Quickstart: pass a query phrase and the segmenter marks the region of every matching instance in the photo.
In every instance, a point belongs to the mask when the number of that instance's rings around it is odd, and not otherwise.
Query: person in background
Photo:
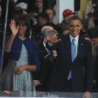
[[[43,10],[43,0],[35,0],[36,11],[39,13],[41,13]]]
[[[94,92],[98,92],[98,28],[97,27],[93,27],[88,30],[88,34],[90,38],[90,40],[92,44],[92,52],[94,65],[94,81],[93,79],[94,86],[93,90]]]
[[[63,29],[63,34],[65,35],[69,33],[70,32],[69,29],[65,29],[64,31]]]
[[[96,6],[92,15],[93,19],[92,17],[94,25],[97,27],[98,27],[98,6]]]
[[[50,29],[48,30],[53,30],[55,29],[51,26],[45,26],[41,29],[41,33],[42,35],[42,31],[45,30]],[[43,35],[45,35],[44,33]]]
[[[65,20],[68,24],[68,21],[72,16],[76,14],[76,13],[69,9],[65,9],[62,14],[63,16],[63,20]]]
[[[65,9],[62,14],[63,18],[62,22],[59,24],[57,25],[62,28],[62,32],[66,29],[68,29],[68,22],[69,18],[70,18],[75,15],[75,11],[74,13],[73,11],[69,9]]]
[[[40,34],[41,30],[44,26],[50,26],[49,19],[49,15],[45,12],[43,12],[39,14],[37,18],[37,24],[34,26],[32,26],[32,33],[33,31],[32,36],[34,36],[34,37],[37,42],[40,38]]]
[[[40,66],[41,64],[40,70],[37,74],[37,75],[34,81],[34,85],[36,86],[36,90],[41,91],[49,91],[50,82],[51,78],[52,72],[54,68],[56,61],[57,54],[55,50],[51,51],[47,48],[46,44],[48,40],[53,43],[57,40],[57,38],[58,32],[54,30],[44,29],[42,30],[44,31],[42,31],[44,35],[44,39],[42,39],[39,41],[38,42],[39,57],[40,61]]]
[[[49,15],[49,22],[52,27],[56,30],[57,30],[59,34],[62,34],[62,29],[60,27],[53,23],[53,20],[56,14],[55,10],[51,8],[48,8],[48,10],[47,8],[45,12]]]
[[[15,5],[16,8],[21,8],[23,10],[23,14],[27,15],[28,14],[27,10],[28,8],[28,4],[24,2],[21,2]]]
[[[41,30],[40,39],[44,39],[45,32],[46,33],[48,32],[46,31],[53,30],[55,29],[51,26],[44,26]]]
[[[21,0],[9,0],[8,11],[8,18],[7,16],[8,22],[11,18],[11,16],[14,8],[17,2]],[[7,4],[8,0],[0,0],[1,1],[2,11],[2,18],[5,19],[6,12],[6,8],[8,3]],[[9,26],[9,25],[8,24],[8,26]]]
[[[0,85],[2,90],[14,91],[18,91],[20,92],[20,96],[23,97],[23,96],[26,97],[26,96],[30,97],[34,96],[33,90],[34,91],[33,79],[32,72],[37,71],[38,71],[40,67],[39,63],[39,59],[38,55],[37,46],[34,40],[29,39],[29,22],[28,18],[24,15],[20,15],[22,16],[15,17],[12,21],[11,19],[10,27],[12,32],[11,36],[6,38],[5,51],[6,55],[9,60],[8,61],[8,65],[6,66],[2,75]]]

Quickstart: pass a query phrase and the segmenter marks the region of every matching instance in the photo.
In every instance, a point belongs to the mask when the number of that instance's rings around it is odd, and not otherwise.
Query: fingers
[[[14,69],[14,71],[17,75],[18,74],[22,73],[25,69],[26,68],[25,65],[21,65],[17,67]]]
[[[16,25],[16,23],[14,19],[11,20],[11,25]]]
[[[57,51],[56,50],[52,50],[53,54],[57,54]]]
[[[16,29],[16,23],[14,19],[12,19],[10,24],[8,25],[11,27],[15,27]]]
[[[6,94],[10,94],[10,92],[6,90],[4,91]]]
[[[60,39],[58,39],[58,42],[62,40]]]
[[[16,26],[16,29],[19,29],[19,26]]]
[[[33,82],[35,87],[36,86],[41,85],[41,84],[39,80],[34,80]]]
[[[18,74],[20,73],[20,70],[17,68],[15,68],[14,71],[17,75]]]
[[[57,51],[56,50],[52,50],[54,58],[55,57],[57,56]]]

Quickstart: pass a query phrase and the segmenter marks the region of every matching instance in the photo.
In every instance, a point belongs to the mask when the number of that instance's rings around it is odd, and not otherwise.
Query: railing
[[[31,96],[31,97],[35,97],[39,98],[43,97],[44,98],[48,97],[49,98],[83,98],[83,93],[78,93],[64,92],[34,92],[36,93],[35,96]],[[5,92],[4,91],[0,91],[0,97],[13,97],[17,98],[15,97],[20,97],[20,93],[18,91],[14,91],[10,92],[9,91]],[[90,98],[98,98],[98,93],[91,93],[91,94]]]

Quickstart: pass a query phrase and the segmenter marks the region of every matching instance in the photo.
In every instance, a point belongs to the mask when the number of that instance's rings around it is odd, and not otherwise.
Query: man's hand
[[[83,98],[90,98],[90,93],[91,92],[87,91],[83,94]]]
[[[34,81],[34,86],[42,85],[41,84],[39,80],[34,80],[33,83]]]
[[[57,51],[56,50],[52,50],[54,58],[58,57],[57,56]]]

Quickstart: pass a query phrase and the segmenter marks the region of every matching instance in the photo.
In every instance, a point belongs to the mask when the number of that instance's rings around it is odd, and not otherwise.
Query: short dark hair
[[[19,15],[15,17],[14,18],[15,22],[16,20],[16,25],[23,24],[21,25],[26,25],[27,27],[27,29],[25,33],[25,37],[28,38],[30,34],[30,23],[28,17],[27,19],[27,15]]]
[[[23,14],[23,9],[20,7],[15,7],[12,12],[12,14],[11,19],[12,19],[17,16],[19,16]]]
[[[81,24],[83,24],[81,19],[77,16],[73,16],[68,20],[68,24],[69,24],[71,20],[79,20]]]
[[[89,29],[88,28],[88,32],[87,30],[89,36],[91,39],[94,38],[98,38],[98,28],[97,27],[93,27]]]
[[[37,18],[41,17],[47,20],[48,22],[50,20],[49,15],[45,12],[43,12],[39,14]]]
[[[52,11],[54,16],[56,15],[56,11],[52,8],[47,8],[49,9],[45,9],[47,10],[45,11],[50,10]]]

